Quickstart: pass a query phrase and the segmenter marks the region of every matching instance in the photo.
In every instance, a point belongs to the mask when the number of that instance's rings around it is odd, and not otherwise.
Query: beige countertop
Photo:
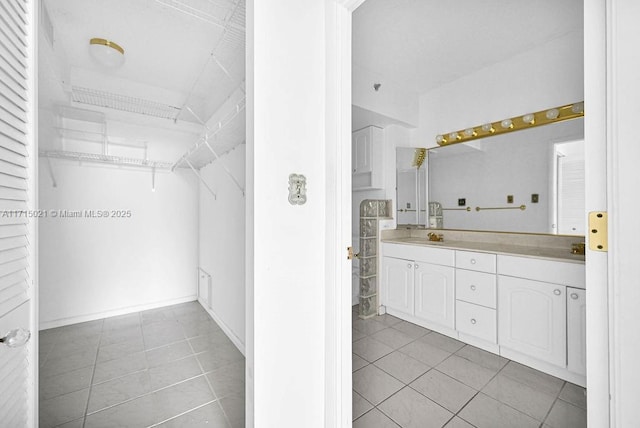
[[[429,246],[447,249],[493,253],[503,255],[512,255],[566,262],[578,263],[585,264],[585,255],[578,255],[572,254],[569,248],[561,248],[519,245],[515,245],[506,243],[451,240],[446,239],[442,242],[430,241],[426,238],[418,237],[408,237],[393,237],[383,238],[380,242],[420,246]]]

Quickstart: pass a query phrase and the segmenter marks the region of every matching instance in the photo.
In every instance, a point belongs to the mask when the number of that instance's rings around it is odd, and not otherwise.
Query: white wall
[[[246,201],[242,193],[223,169],[223,164],[240,182],[241,186],[245,187],[245,157],[246,147],[243,143],[216,161],[201,169],[201,176],[216,194],[217,199],[201,184],[199,194],[199,266],[212,276],[212,290],[211,311],[214,317],[241,350],[245,353],[245,211]]]
[[[195,299],[197,275],[197,182],[189,171],[179,170],[174,173],[157,171],[155,181],[155,192],[151,191],[152,181],[151,171],[52,159],[53,172],[58,187],[52,186],[47,160],[41,159],[39,166],[39,208],[45,210],[131,210],[131,218],[43,218],[39,224],[40,327],[45,328]],[[110,123],[110,129],[120,135],[129,135],[135,138],[150,137],[149,158],[155,160],[177,160],[190,142],[188,136],[176,141],[180,135],[123,123]],[[50,143],[44,139],[51,135],[48,130],[50,115],[44,114],[40,129],[42,144]]]
[[[352,71],[352,104],[357,106],[380,114],[403,123],[408,127],[414,127],[418,125],[419,119],[418,111],[419,107],[419,100],[418,93],[407,90],[400,85],[385,79],[370,70],[354,64]],[[382,83],[377,92],[373,86],[376,83]]]
[[[417,139],[422,147],[435,147],[435,135],[459,130],[478,125],[553,107],[584,100],[584,70],[583,37],[582,33],[570,33],[564,36],[507,60],[496,64],[437,88],[420,96],[419,127],[417,133]]]
[[[327,63],[326,41],[330,36],[325,26],[330,2],[310,0],[282,0],[272,1],[248,0],[247,5],[247,79],[248,123],[247,142],[247,171],[254,170],[248,179],[248,250],[247,263],[254,267],[248,274],[249,315],[247,361],[248,405],[247,426],[266,427],[284,427],[302,425],[311,428],[325,426],[327,342],[335,333],[326,331],[325,298],[331,285],[326,282],[329,250],[325,243],[332,238],[327,233],[327,183],[327,147],[335,137],[327,135],[328,104],[327,74],[332,70]],[[288,201],[288,176],[292,173],[304,174],[307,180],[307,202],[303,205],[290,205]]]

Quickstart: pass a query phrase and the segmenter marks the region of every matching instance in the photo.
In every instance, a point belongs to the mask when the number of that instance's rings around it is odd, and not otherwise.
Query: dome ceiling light
[[[102,38],[92,38],[89,42],[89,49],[91,57],[99,64],[105,67],[112,68],[117,68],[123,65],[125,60],[124,53],[124,49],[116,43]]]

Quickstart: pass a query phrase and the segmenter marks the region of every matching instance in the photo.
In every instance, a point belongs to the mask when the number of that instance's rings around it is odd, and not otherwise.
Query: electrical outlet
[[[511,204],[514,203],[514,196],[512,195],[507,195],[507,203]]]
[[[531,197],[531,202],[534,203],[538,203],[539,201],[539,194],[532,194]]]
[[[459,198],[458,201],[458,206],[466,206],[466,198]]]

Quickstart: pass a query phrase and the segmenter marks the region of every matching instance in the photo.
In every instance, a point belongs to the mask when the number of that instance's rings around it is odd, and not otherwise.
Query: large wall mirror
[[[438,204],[442,209],[442,226],[447,229],[579,235],[585,235],[584,196],[584,122],[582,118],[572,120],[428,150],[426,193],[419,196],[429,202],[420,208]],[[404,208],[402,196],[416,191],[410,180],[402,178],[398,171],[398,210]],[[429,224],[429,215],[426,216],[407,223]],[[416,149],[398,149],[398,160],[402,151],[407,150],[407,156]],[[401,217],[398,213],[398,223],[403,224]]]

